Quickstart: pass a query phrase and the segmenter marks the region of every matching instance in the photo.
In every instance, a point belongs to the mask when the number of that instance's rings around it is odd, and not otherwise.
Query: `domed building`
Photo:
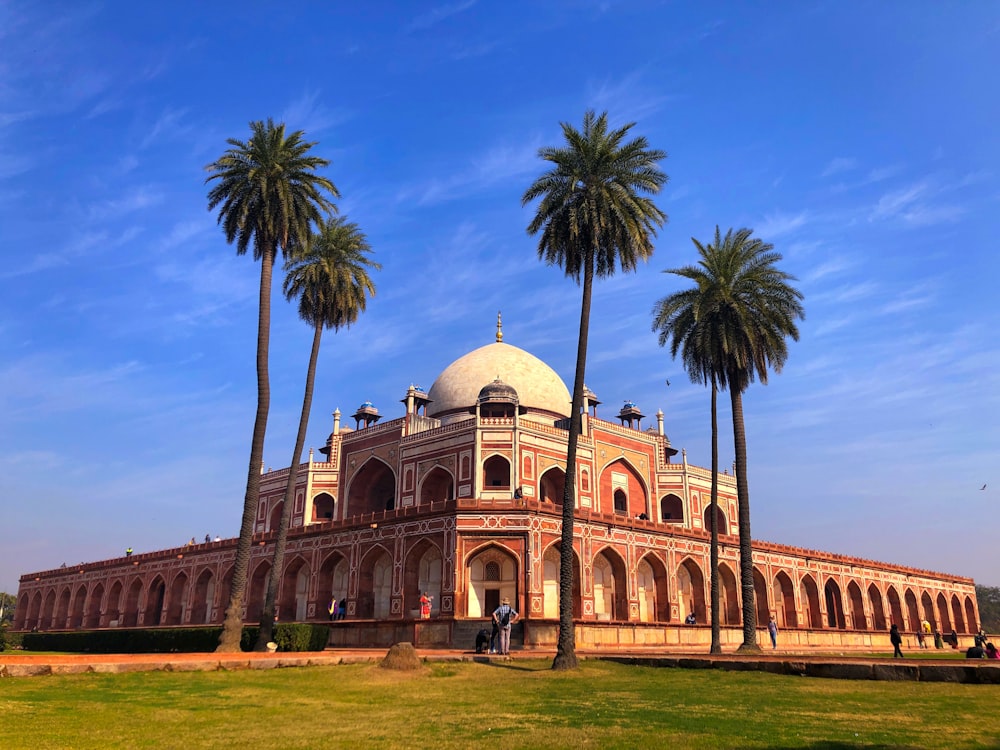
[[[408,640],[420,646],[472,647],[475,635],[504,597],[521,613],[514,642],[526,648],[554,645],[557,639],[560,537],[571,397],[566,385],[548,365],[524,350],[503,342],[499,322],[495,341],[458,358],[443,370],[428,391],[411,384],[402,399],[402,415],[386,421],[375,403],[364,401],[353,414],[354,429],[342,424],[339,409],[320,461],[312,452],[304,464],[263,474],[250,567],[245,621],[259,620],[289,470],[296,471],[296,492],[278,599],[279,621],[326,621],[330,599],[347,599],[346,619],[331,623],[331,646],[375,646]],[[662,411],[649,426],[638,405],[627,400],[612,421],[597,416],[598,397],[588,388],[578,451],[573,603],[578,648],[706,647],[710,640],[709,537],[711,472],[689,464],[665,435]],[[774,615],[787,647],[867,648],[883,645],[890,622],[913,634],[923,619],[942,632],[975,633],[980,623],[972,579],[766,542],[754,542],[754,591],[758,624],[763,630]],[[233,574],[235,538],[23,575],[20,581],[14,628],[49,630],[221,624]],[[742,643],[735,477],[719,475],[721,617],[724,645]],[[422,592],[432,599],[430,619],[419,616]]]

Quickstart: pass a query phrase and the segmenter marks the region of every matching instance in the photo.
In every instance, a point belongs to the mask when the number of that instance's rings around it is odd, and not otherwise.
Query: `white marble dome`
[[[498,378],[516,390],[520,406],[528,411],[549,415],[554,419],[569,417],[571,409],[571,396],[564,382],[546,363],[520,348],[501,342],[495,342],[476,349],[451,363],[437,378],[428,393],[431,402],[428,407],[428,416],[435,417],[447,422],[458,418],[466,418],[475,406],[481,389]]]

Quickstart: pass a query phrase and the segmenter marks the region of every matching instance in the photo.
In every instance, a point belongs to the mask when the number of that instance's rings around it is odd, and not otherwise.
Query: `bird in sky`
[[[984,484],[980,489],[980,491],[984,491],[986,489],[987,485],[988,484]]]

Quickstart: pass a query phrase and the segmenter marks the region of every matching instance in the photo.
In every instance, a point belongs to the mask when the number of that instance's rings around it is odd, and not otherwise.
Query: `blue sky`
[[[670,440],[700,466],[709,464],[708,392],[687,379],[650,330],[652,306],[681,283],[663,270],[694,262],[693,236],[708,241],[716,227],[749,227],[783,254],[782,268],[798,277],[807,315],[783,373],[745,393],[753,533],[757,538],[955,573],[1000,586],[995,512],[1000,483],[1000,316],[996,290],[997,218],[1000,213],[998,66],[1000,7],[994,3],[718,3],[586,2],[322,3],[29,3],[0,5],[0,495],[3,499],[0,590],[14,591],[21,573],[184,543],[190,537],[238,532],[255,401],[254,363],[259,266],[227,245],[207,207],[204,166],[224,152],[226,137],[246,138],[249,121],[273,117],[305,131],[341,192],[340,211],[365,231],[382,268],[369,310],[352,329],[325,337],[307,446],[323,445],[336,407],[347,415],[368,398],[393,418],[410,382],[429,387],[446,364],[493,339],[497,310],[503,310],[505,341],[540,356],[571,384],[580,290],[558,270],[539,263],[520,195],[543,168],[537,148],[560,143],[560,120],[580,125],[585,109],[605,110],[670,155],[661,165],[671,178],[657,201],[669,217],[648,265],[596,284],[587,379],[609,419],[628,398],[652,415],[662,407]],[[287,466],[294,438],[311,335],[275,282],[271,351],[272,403],[265,456],[268,467]],[[733,461],[728,402],[723,399],[721,461]]]

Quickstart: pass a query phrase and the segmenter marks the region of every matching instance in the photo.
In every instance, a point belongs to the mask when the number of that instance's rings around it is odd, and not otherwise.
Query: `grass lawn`
[[[98,674],[7,679],[0,682],[0,735],[5,749],[108,748],[296,748],[525,748],[802,748],[1000,748],[1000,727],[992,719],[1000,694],[997,686],[904,682],[859,682],[770,675],[762,673],[647,668],[586,660],[577,672],[553,673],[547,660],[505,663],[435,663],[416,673],[389,672],[371,664],[226,672]]]

